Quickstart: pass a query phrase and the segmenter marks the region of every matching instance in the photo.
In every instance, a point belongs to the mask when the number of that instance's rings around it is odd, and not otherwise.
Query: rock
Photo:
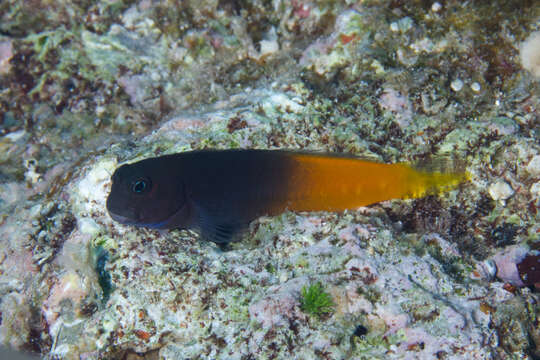
[[[499,181],[489,186],[488,191],[492,199],[497,201],[504,200],[508,199],[510,197],[514,194],[514,190],[511,188],[509,184],[503,181]]]
[[[526,168],[526,169],[531,175],[536,177],[540,177],[540,155],[535,155],[529,162]]]

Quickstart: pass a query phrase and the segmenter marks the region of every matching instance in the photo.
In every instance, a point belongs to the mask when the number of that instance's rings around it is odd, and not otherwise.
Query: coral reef
[[[332,1],[110,1],[5,1],[0,6],[0,344],[24,352],[56,359],[285,359],[528,358],[540,357],[540,265],[540,106],[537,62],[540,7],[533,1],[508,2]],[[342,213],[285,213],[255,220],[240,241],[223,250],[186,230],[158,231],[114,223],[104,208],[112,174],[120,164],[158,155],[204,148],[297,149],[348,153],[383,162],[452,162],[470,173],[470,180],[451,192],[413,200],[393,200]]]

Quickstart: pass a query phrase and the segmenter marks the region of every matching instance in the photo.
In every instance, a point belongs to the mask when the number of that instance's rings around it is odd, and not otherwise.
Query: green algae
[[[250,319],[249,314],[249,305],[252,299],[246,292],[245,289],[228,289],[224,292],[223,297],[227,306],[227,318],[235,322],[242,323],[240,322],[249,323]]]
[[[365,286],[359,286],[356,290],[357,294],[361,295],[373,304],[376,304],[381,298],[381,294],[379,290],[375,287],[367,285],[368,286],[364,285]]]
[[[325,291],[321,283],[317,283],[306,286],[302,287],[300,301],[301,308],[303,311],[312,315],[320,317],[321,315],[331,313],[335,305],[330,294]]]
[[[99,245],[93,248],[93,252],[95,260],[94,268],[97,275],[98,283],[100,287],[102,292],[101,299],[102,304],[105,304],[109,299],[112,292],[114,288],[110,274],[105,268],[110,257],[109,252],[105,248]]]
[[[371,359],[384,359],[391,346],[407,340],[403,331],[400,330],[395,333],[386,335],[378,329],[372,327],[369,330],[368,334],[360,337],[354,336],[351,342],[351,355],[355,358],[364,360]]]

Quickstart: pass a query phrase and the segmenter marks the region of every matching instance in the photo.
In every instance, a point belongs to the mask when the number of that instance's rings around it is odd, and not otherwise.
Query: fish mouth
[[[136,221],[131,218],[113,213],[114,212],[109,211],[109,214],[112,219],[117,222],[122,224],[129,225],[136,225],[137,223]]]
[[[111,218],[115,221],[124,225],[129,225],[139,227],[146,227],[156,229],[161,229],[166,228],[167,222],[168,224],[168,219],[165,220],[160,222],[154,223],[142,223],[139,221],[135,220],[132,218],[121,215],[119,215],[109,211],[109,214]]]

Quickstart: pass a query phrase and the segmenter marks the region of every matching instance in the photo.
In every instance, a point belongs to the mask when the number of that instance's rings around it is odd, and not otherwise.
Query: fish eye
[[[133,193],[141,194],[146,192],[150,189],[151,185],[150,181],[147,179],[136,179],[132,184],[131,189]]]

